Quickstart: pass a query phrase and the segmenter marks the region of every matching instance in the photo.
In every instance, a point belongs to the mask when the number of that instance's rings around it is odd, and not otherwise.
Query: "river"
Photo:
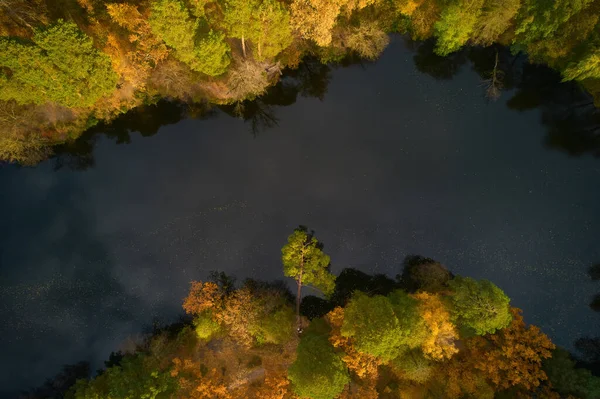
[[[331,258],[334,273],[346,267],[396,276],[407,253],[437,258],[456,274],[492,280],[512,298],[512,304],[523,309],[526,321],[540,326],[558,344],[570,347],[577,337],[598,335],[599,316],[587,305],[600,288],[585,272],[590,265],[600,262],[600,165],[597,136],[563,134],[561,126],[589,125],[589,119],[569,121],[563,110],[586,98],[572,86],[558,85],[554,74],[542,67],[520,66],[518,78],[505,74],[507,88],[496,102],[484,98],[477,58],[493,59],[493,52],[462,53],[445,60],[434,57],[425,44],[417,48],[396,36],[379,61],[332,68],[313,63],[291,73],[262,99],[244,106],[245,119],[232,117],[232,106],[208,111],[164,102],[133,113],[82,138],[77,144],[59,150],[59,156],[32,168],[0,165],[0,299],[2,370],[0,374],[0,395],[40,384],[66,364],[88,359],[96,369],[111,351],[122,347],[156,320],[167,322],[176,320],[191,280],[205,278],[211,270],[225,271],[239,278],[282,279],[280,249],[292,229],[301,223],[315,230]]]

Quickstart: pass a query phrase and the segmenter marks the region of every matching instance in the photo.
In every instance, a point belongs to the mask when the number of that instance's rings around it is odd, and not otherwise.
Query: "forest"
[[[509,297],[492,282],[453,275],[446,267],[433,259],[412,255],[406,257],[400,274],[393,279],[384,275],[369,275],[355,269],[344,269],[337,277],[330,272],[331,260],[312,231],[300,226],[289,237],[281,252],[283,273],[296,287],[293,294],[284,281],[265,282],[249,279],[240,284],[223,273],[213,272],[209,280],[192,282],[188,296],[183,301],[184,317],[176,324],[156,327],[131,350],[112,353],[104,368],[90,378],[89,366],[84,363],[65,367],[62,373],[38,389],[23,395],[23,399],[54,398],[84,399],[183,398],[210,399],[250,398],[264,399],[435,398],[572,398],[589,399],[600,398],[600,377],[596,376],[600,362],[586,363],[554,344],[538,327],[525,324],[521,310],[511,306]],[[301,294],[304,287],[320,292],[319,296]]]
[[[398,32],[418,41],[433,40],[433,52],[439,56],[451,56],[464,47],[504,46],[513,54],[525,54],[530,63],[545,65],[557,71],[563,81],[575,82],[589,92],[597,106],[600,100],[600,0],[215,0],[138,0],[120,1],[90,0],[0,0],[0,161],[32,165],[52,156],[55,146],[72,141],[94,126],[114,119],[132,109],[157,103],[162,98],[192,104],[210,103],[230,106],[240,114],[244,113],[244,100],[257,99],[280,80],[282,72],[297,69],[307,57],[328,64],[341,62],[349,55],[375,60],[390,41],[388,34]],[[507,79],[497,59],[484,71],[487,96],[496,98]]]

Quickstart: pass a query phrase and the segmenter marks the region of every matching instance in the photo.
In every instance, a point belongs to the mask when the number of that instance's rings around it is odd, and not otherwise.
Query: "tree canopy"
[[[390,360],[398,355],[398,352],[402,343],[403,333],[400,328],[400,324],[394,313],[392,305],[386,297],[378,295],[371,297],[359,292],[357,292],[347,305],[344,314],[344,320],[341,331],[343,336],[350,337],[354,339],[356,350],[373,356],[380,357],[385,360]]]
[[[470,278],[457,277],[448,283],[453,292],[451,297],[453,317],[462,325],[472,330],[478,335],[493,333],[497,330],[507,327],[510,323],[512,319],[509,306],[510,299],[496,286],[492,283],[486,280],[477,281]]]
[[[287,242],[282,249],[282,259],[284,276],[293,278],[297,283],[296,308],[298,327],[300,330],[300,321],[299,317],[301,298],[301,290],[303,285],[309,285],[321,290],[327,297],[333,293],[335,286],[335,276],[329,272],[330,257],[323,252],[321,243],[315,238],[313,233],[309,233],[305,227],[299,227],[289,236]]]
[[[85,107],[90,106],[113,90],[117,81],[117,76],[112,69],[109,57],[96,49],[91,38],[84,34],[74,23],[60,20],[53,25],[46,28],[36,29],[30,42],[0,36],[0,100],[14,100],[21,104],[54,102],[69,107]]]
[[[288,375],[295,393],[301,397],[316,399],[332,399],[338,396],[349,382],[350,378],[340,355],[335,352],[333,347],[326,336],[313,333],[308,333],[302,337],[298,346],[296,359],[289,368]]]
[[[149,20],[153,33],[164,41],[167,45],[175,50],[175,56],[193,70],[211,76],[218,76],[225,72],[230,62],[229,53],[229,47],[225,41],[224,33],[216,32],[211,30],[204,34],[200,34],[201,19],[191,16],[185,4],[180,0],[157,0],[152,4],[151,15]]]

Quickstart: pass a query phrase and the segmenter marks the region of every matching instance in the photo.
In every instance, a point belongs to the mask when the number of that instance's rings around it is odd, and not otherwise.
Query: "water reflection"
[[[481,78],[484,87],[496,65],[497,72],[501,79],[501,91],[513,93],[505,103],[510,109],[521,112],[539,109],[542,115],[541,119],[548,132],[543,144],[549,148],[562,151],[573,156],[588,154],[600,157],[600,112],[594,105],[591,97],[574,82],[562,83],[558,73],[544,66],[527,63],[526,57],[521,54],[512,54],[509,48],[496,45],[487,48],[477,47],[467,48],[446,57],[440,57],[434,53],[435,42],[431,40],[418,43],[404,37],[405,46],[414,52],[413,61],[418,71],[439,80],[452,80],[467,63]],[[215,116],[215,110],[206,104],[187,104],[165,101],[161,101],[154,105],[142,106],[116,119],[112,123],[99,125],[91,129],[75,142],[56,147],[55,167],[83,170],[94,166],[93,148],[100,133],[113,140],[118,144],[131,143],[131,133],[138,132],[145,137],[155,135],[162,126],[174,124],[185,118],[201,119]],[[217,107],[232,117],[241,118],[248,123],[251,134],[255,136],[278,125],[275,108],[293,105],[299,96],[325,99],[333,68],[345,67],[366,62],[354,57],[348,57],[338,65],[324,65],[316,57],[307,57],[297,69],[285,71],[279,83],[272,87],[262,96],[254,100]],[[485,87],[481,94],[485,97]]]
[[[445,57],[440,56],[434,53],[435,40],[428,40],[424,42],[414,42],[409,39],[405,39],[409,48],[413,49],[416,53],[412,59],[418,71],[431,76],[439,80],[450,80],[459,72],[462,66],[466,64],[467,60],[467,54],[468,50],[464,49],[460,51],[451,54]]]
[[[162,100],[156,104],[142,106],[118,117],[110,123],[101,123],[85,132],[78,140],[61,145],[55,147],[55,157],[54,166],[56,170],[65,167],[74,170],[85,170],[95,165],[93,153],[94,147],[99,137],[103,136],[119,144],[129,144],[131,140],[131,134],[135,132],[139,133],[144,137],[149,137],[157,134],[161,127],[177,123],[185,118],[198,119],[207,119],[217,114],[206,104],[201,103],[195,104],[187,104]]]

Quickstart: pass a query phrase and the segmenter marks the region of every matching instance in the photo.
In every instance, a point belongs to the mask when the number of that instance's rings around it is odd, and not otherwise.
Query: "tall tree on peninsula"
[[[306,227],[300,226],[288,237],[288,242],[282,249],[282,259],[285,276],[293,278],[297,283],[296,314],[297,328],[300,329],[300,313],[301,291],[303,285],[310,285],[320,290],[326,295],[332,294],[335,287],[335,276],[329,272],[330,257],[323,252],[323,246],[314,236],[314,232],[308,232]]]

